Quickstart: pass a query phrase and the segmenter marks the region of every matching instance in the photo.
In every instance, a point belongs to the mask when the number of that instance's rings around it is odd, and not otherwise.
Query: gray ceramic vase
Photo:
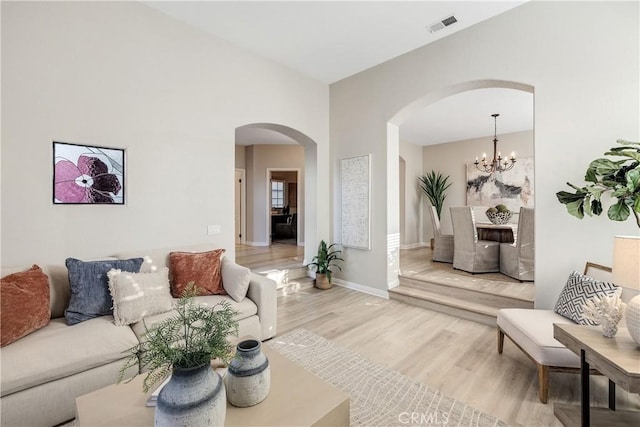
[[[220,426],[224,425],[226,413],[226,392],[221,378],[208,363],[198,367],[181,369],[182,368],[174,368],[170,381],[163,387],[158,396],[155,412],[155,426],[164,427],[187,426],[191,427]]]
[[[258,404],[266,398],[269,392],[270,386],[270,373],[269,362],[266,356],[261,349],[261,343],[256,340],[248,340],[240,342],[237,346],[237,353],[230,363],[225,379],[226,390],[228,399],[231,404],[238,407],[248,407]]]

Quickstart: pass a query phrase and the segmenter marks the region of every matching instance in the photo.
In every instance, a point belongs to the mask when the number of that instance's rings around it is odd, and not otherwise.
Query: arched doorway
[[[245,242],[250,245],[261,246],[270,245],[270,214],[267,201],[267,183],[271,170],[280,169],[291,169],[279,160],[275,160],[268,164],[259,161],[269,156],[260,155],[269,151],[269,146],[274,147],[283,144],[293,144],[302,148],[303,154],[304,171],[301,175],[302,186],[298,185],[297,191],[302,195],[298,198],[303,202],[296,206],[297,214],[297,226],[299,241],[304,244],[304,257],[305,263],[310,261],[315,254],[317,242],[317,144],[310,137],[295,129],[283,125],[271,123],[253,123],[237,127],[235,132],[236,148],[240,145],[249,146],[251,142],[261,141],[265,148],[249,154],[245,153],[245,158],[236,149],[236,169],[239,161],[243,162],[241,169],[246,169],[246,190],[244,196],[246,200],[246,235]]]
[[[387,123],[387,144],[389,153],[397,153],[400,157],[400,126],[420,111],[428,106],[453,95],[478,89],[500,88],[516,90],[533,94],[534,90],[533,86],[521,83],[497,80],[482,80],[462,83],[437,90],[420,97],[397,112]],[[387,205],[390,210],[387,216],[387,230],[403,230],[402,225],[408,222],[406,218],[401,219],[402,210],[403,197],[399,188],[397,193],[395,189],[399,187],[396,180],[404,175],[400,169],[400,165],[395,162],[388,162],[389,166],[387,180],[389,190],[387,194]],[[388,256],[388,265],[389,289],[395,286],[398,282],[400,252],[399,248],[389,246],[387,250]],[[420,218],[420,224],[424,223],[424,218]],[[410,167],[405,163],[405,169]],[[394,170],[396,164],[398,169]],[[469,161],[473,161],[471,156]],[[462,203],[457,201],[458,205]]]

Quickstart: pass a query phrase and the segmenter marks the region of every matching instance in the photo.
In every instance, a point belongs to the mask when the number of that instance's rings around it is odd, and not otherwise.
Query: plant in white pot
[[[212,307],[196,304],[193,298],[197,293],[194,285],[190,283],[182,296],[178,301],[175,315],[159,322],[148,328],[138,344],[126,351],[129,355],[120,371],[119,382],[123,380],[127,369],[139,365],[141,370],[148,369],[143,385],[143,391],[148,392],[154,384],[171,374],[171,378],[158,395],[155,413],[155,426],[172,426],[176,425],[203,426],[223,425],[226,413],[226,395],[223,381],[211,366],[211,360],[216,359],[227,362],[232,358],[234,348],[228,341],[229,335],[238,333],[237,311],[233,310],[228,302],[223,301]]]
[[[419,176],[420,185],[424,193],[431,203],[435,208],[439,219],[441,219],[441,214],[446,196],[446,190],[450,187],[451,183],[448,182],[450,176],[445,176],[439,172],[432,171],[420,177]]]
[[[320,289],[330,289],[332,286],[332,268],[336,268],[341,271],[343,271],[337,261],[344,261],[344,259],[340,257],[341,250],[335,249],[338,245],[334,243],[328,246],[324,240],[322,240],[319,246],[317,255],[313,257],[313,261],[307,265],[315,267],[316,271],[315,286]]]
[[[450,176],[445,176],[439,172],[432,171],[418,178],[422,190],[431,203],[435,208],[439,221],[441,218],[441,214],[446,196],[446,190],[452,185],[448,181]],[[431,242],[431,249],[434,249],[434,240],[432,237]]]

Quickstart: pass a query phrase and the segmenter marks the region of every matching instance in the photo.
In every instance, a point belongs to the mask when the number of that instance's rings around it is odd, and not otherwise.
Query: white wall
[[[120,251],[208,243],[224,247],[234,257],[234,188],[235,128],[251,123],[276,123],[296,129],[318,143],[317,182],[328,182],[328,85],[251,54],[172,19],[138,2],[2,2],[2,264],[62,263],[66,257],[95,258]],[[52,140],[125,148],[127,157],[126,206],[52,206]],[[328,234],[329,204],[316,202],[319,220],[314,234]],[[206,235],[207,225],[221,225],[221,235]],[[326,200],[326,187],[317,197]]]
[[[639,79],[640,69],[639,4],[635,2],[544,2],[532,1],[493,18],[344,80],[331,85],[331,122],[332,166],[343,157],[372,153],[372,251],[345,250],[348,262],[340,279],[384,292],[392,283],[393,272],[398,268],[394,250],[386,244],[398,230],[398,222],[390,205],[398,200],[398,185],[391,185],[390,177],[398,175],[397,153],[388,163],[387,156],[395,150],[387,144],[387,131],[401,124],[404,114],[429,102],[433,102],[464,87],[475,87],[470,82],[489,80],[520,83],[532,86],[535,97],[536,272],[536,305],[543,307],[552,306],[570,271],[582,267],[587,260],[611,265],[613,236],[617,234],[639,234],[634,222],[617,223],[602,217],[579,220],[567,214],[564,206],[557,201],[555,193],[566,188],[565,182],[582,182],[586,167],[591,160],[600,156],[621,137],[635,140],[639,139],[640,95]],[[339,174],[333,173],[333,191],[340,191]],[[336,223],[340,217],[340,207],[336,205],[333,213]],[[397,145],[397,133],[390,140]]]
[[[400,242],[403,249],[413,248],[424,245],[423,230],[423,200],[422,191],[419,186],[418,178],[424,174],[423,161],[423,147],[406,141],[400,141],[400,156],[405,163],[405,169],[404,174],[400,173],[401,181],[405,185],[400,185],[400,189],[404,192],[404,224],[401,220]]]
[[[238,169],[246,169],[246,146],[235,146],[235,168]]]

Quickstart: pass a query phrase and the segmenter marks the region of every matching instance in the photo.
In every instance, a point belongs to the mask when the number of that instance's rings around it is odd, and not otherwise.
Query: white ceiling
[[[450,96],[428,106],[406,121],[400,127],[400,139],[419,145],[428,145],[469,139],[494,135],[494,119],[490,116],[495,113],[501,114],[497,119],[497,128],[498,136],[502,134],[533,129],[533,94],[513,89],[493,88],[468,91]]]
[[[526,0],[516,1],[144,1],[146,5],[241,47],[329,84],[357,73],[523,4]],[[483,136],[493,133],[492,112],[500,112],[498,131],[503,133],[513,129],[520,130],[527,119],[527,105],[532,106],[531,94],[526,101],[519,91],[497,92],[483,90],[451,97],[430,106],[421,114],[401,126],[401,137],[422,145]],[[252,131],[237,134],[237,144],[248,145],[262,142],[265,135]],[[425,28],[450,15],[455,15],[458,22],[435,33],[431,33]],[[278,142],[279,132],[267,131],[269,143],[291,143],[291,139],[285,138]],[[532,108],[528,119],[532,126]],[[507,115],[506,105],[512,110]],[[487,134],[487,122],[491,130]]]
[[[250,127],[242,127],[236,130],[236,139],[235,144],[246,146],[251,145],[266,144],[277,145],[298,144],[295,140],[279,132],[270,129]]]

